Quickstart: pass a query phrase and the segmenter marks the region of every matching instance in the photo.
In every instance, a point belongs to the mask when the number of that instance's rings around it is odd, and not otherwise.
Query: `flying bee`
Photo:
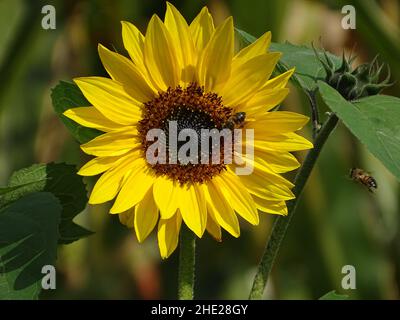
[[[357,168],[352,168],[349,175],[352,180],[357,182],[363,185],[371,192],[372,192],[378,188],[377,183],[375,179],[368,173],[361,169]]]
[[[246,113],[244,112],[238,112],[229,117],[227,121],[223,124],[223,128],[227,128],[231,130],[232,130],[236,128],[242,128],[244,124],[246,117]]]

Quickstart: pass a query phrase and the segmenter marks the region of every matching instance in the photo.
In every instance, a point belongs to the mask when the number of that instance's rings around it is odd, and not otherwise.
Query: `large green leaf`
[[[349,295],[337,294],[335,290],[333,290],[320,297],[319,300],[347,300],[349,299]]]
[[[62,206],[62,215],[59,229],[60,233],[59,243],[69,243],[93,233],[77,225],[73,221],[74,217],[84,210],[87,202],[87,192],[81,177],[76,174],[76,168],[72,165],[50,163],[52,164],[36,164],[28,168],[21,169],[13,174],[10,179],[8,186],[9,192],[5,193],[0,199],[0,206],[5,206],[30,193],[44,191],[50,192],[58,198]]]
[[[39,283],[43,276],[42,271],[43,266],[55,264],[57,254],[58,228],[60,221],[62,208],[57,198],[50,193],[46,192],[28,194],[11,204],[0,212],[0,299],[32,299],[36,298],[40,290]]]
[[[314,91],[317,87],[317,81],[325,78],[326,74],[321,64],[317,58],[313,49],[305,46],[300,46],[288,43],[271,43],[270,51],[282,52],[282,57],[278,63],[277,67],[281,73],[294,67],[296,68],[295,72],[291,80],[298,86],[307,91]],[[243,30],[236,29],[236,33],[240,47],[247,46],[257,39]],[[341,59],[327,52],[327,54],[338,68],[341,63]],[[322,51],[317,51],[323,60],[324,60]]]
[[[18,290],[14,288],[14,284],[19,274],[19,270],[15,270],[5,274],[0,271],[0,300],[34,300],[38,299],[38,297],[42,289],[40,281],[38,281],[27,287],[23,289],[18,289]],[[1,254],[1,249],[0,250],[0,256]],[[14,247],[12,245],[10,248]],[[1,260],[0,265],[1,267]]]
[[[288,43],[272,43],[270,49],[272,51],[282,52],[283,54],[278,66],[283,71],[295,67],[294,80],[296,84],[301,86],[304,90],[311,91],[315,90],[317,87],[317,81],[325,79],[326,73],[316,56],[314,50],[308,47],[295,45]],[[327,53],[334,64],[338,67],[340,66],[341,60],[337,57],[331,54]],[[322,57],[323,53],[319,50],[318,53]]]
[[[332,111],[334,111],[337,115],[355,136],[367,147],[369,151],[383,163],[390,172],[400,180],[400,99],[395,97],[379,95],[363,98],[357,101],[351,102],[347,101],[333,88],[323,82],[318,82],[322,98]]]
[[[257,38],[245,31],[237,28],[235,28],[236,38],[239,44],[239,48],[243,48],[247,46],[257,40]]]
[[[20,188],[20,186],[16,186],[14,187],[1,187],[0,190],[0,196],[7,193],[11,192],[19,188]]]
[[[68,244],[78,240],[85,237],[89,236],[93,234],[93,232],[88,230],[85,228],[77,224],[70,219],[66,219],[68,220],[62,220],[60,225],[59,228],[60,237],[59,238],[59,243],[62,244]]]
[[[85,127],[80,125],[74,121],[64,116],[63,114],[66,110],[77,107],[85,107],[90,106],[90,104],[83,95],[79,89],[75,84],[67,82],[62,81],[54,88],[53,88],[51,96],[54,109],[66,127],[74,137],[81,143],[87,142],[91,140],[103,132],[97,130]]]

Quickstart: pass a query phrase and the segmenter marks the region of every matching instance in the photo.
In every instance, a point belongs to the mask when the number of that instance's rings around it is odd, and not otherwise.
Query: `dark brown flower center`
[[[196,164],[190,163],[185,164],[178,160],[177,163],[156,163],[151,166],[157,175],[165,175],[182,184],[189,183],[202,183],[210,179],[214,176],[225,170],[224,158],[222,153],[223,145],[220,145],[220,161],[216,164],[211,162],[212,148],[212,144],[209,142],[209,149],[205,150],[201,148],[202,136],[202,130],[222,129],[227,121],[232,115],[232,109],[223,105],[221,97],[214,93],[204,93],[203,89],[194,83],[184,89],[180,87],[174,89],[170,88],[165,92],[160,94],[152,100],[144,104],[142,120],[139,122],[138,129],[144,153],[145,155],[147,150],[154,142],[148,141],[146,137],[150,129],[161,129],[165,133],[167,160],[171,151],[169,148],[171,138],[169,131],[171,123],[176,123],[177,135],[185,129],[192,129],[197,135],[198,152],[197,157],[201,159],[201,153],[208,153],[210,159],[208,163],[200,162]],[[177,141],[177,146],[178,150],[188,141]]]

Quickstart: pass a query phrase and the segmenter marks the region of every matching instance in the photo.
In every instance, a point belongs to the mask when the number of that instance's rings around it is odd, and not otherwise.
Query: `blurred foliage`
[[[317,299],[333,289],[354,299],[398,299],[400,295],[400,235],[398,182],[352,135],[345,126],[340,125],[326,146],[308,184],[276,263],[265,297],[281,299]],[[0,0],[0,110],[0,185],[4,185],[13,171],[37,162],[65,161],[79,166],[88,159],[79,152],[79,144],[71,138],[51,107],[50,90],[61,80],[70,81],[73,77],[106,74],[97,55],[97,42],[123,53],[120,20],[130,20],[143,31],[152,13],[164,15],[165,5],[163,1],[120,0],[76,0],[62,1]],[[357,53],[356,65],[368,61],[379,52],[381,61],[389,63],[394,79],[400,79],[399,45],[400,15],[400,0],[346,0],[344,4],[353,4],[357,11],[357,30],[341,29],[341,1],[283,0],[276,1],[254,0],[234,0],[186,1],[172,1],[190,21],[204,4],[208,6],[217,24],[229,15],[234,15],[236,27],[258,36],[271,29],[274,42],[289,41],[296,44],[317,43],[319,38],[326,49],[336,54],[353,50]],[[43,292],[42,297],[48,299],[76,298],[113,299],[176,298],[177,253],[164,262],[160,260],[154,235],[142,245],[138,244],[132,231],[120,225],[118,218],[107,214],[109,206],[92,206],[76,218],[77,222],[96,232],[93,236],[61,248],[57,261],[57,290]],[[264,215],[258,228],[243,223],[242,237],[234,239],[225,233],[223,243],[218,243],[207,236],[198,243],[196,285],[199,298],[246,298],[257,263],[270,230],[272,216]],[[359,167],[371,172],[378,182],[379,188],[376,194],[371,194],[347,178],[350,167]],[[309,114],[307,98],[303,92],[293,87],[283,109]],[[42,16],[40,9],[44,4],[53,4],[57,11],[57,30],[43,30],[40,23]],[[345,291],[341,288],[342,268],[346,264],[354,265],[357,271],[357,289]],[[384,93],[399,96],[399,82]],[[327,110],[320,101],[322,116]],[[311,137],[311,131],[308,127],[303,133]],[[300,159],[305,155],[298,153]]]
[[[56,261],[58,244],[69,244],[93,233],[72,221],[85,208],[87,201],[86,190],[81,177],[77,175],[75,167],[71,165],[50,163],[48,164],[37,164],[17,171],[13,173],[6,187],[0,189],[0,299],[37,299],[41,289],[40,284],[43,276],[42,267],[46,265],[53,265]]]
[[[93,233],[76,224],[73,221],[76,216],[85,209],[88,200],[84,183],[82,177],[77,175],[77,171],[74,165],[48,163],[50,164],[36,164],[29,167],[21,169],[13,173],[9,181],[7,186],[2,193],[0,199],[0,208],[7,206],[13,202],[28,194],[36,192],[50,192],[58,199],[62,209],[61,219],[58,227],[59,233],[58,243],[67,244],[89,235]]]
[[[57,255],[58,225],[60,221],[62,208],[57,198],[49,192],[38,192],[29,194],[20,198],[8,206],[0,211],[0,253],[1,257],[0,264],[0,299],[37,299],[41,289],[40,285],[42,277],[41,271],[43,266],[48,265],[54,265]]]

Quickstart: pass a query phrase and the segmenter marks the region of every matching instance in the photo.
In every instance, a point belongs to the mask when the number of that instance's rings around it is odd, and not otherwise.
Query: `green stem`
[[[295,198],[287,203],[288,212],[288,216],[280,216],[276,218],[268,241],[264,252],[258,267],[257,273],[254,279],[252,288],[250,294],[249,299],[261,299],[263,295],[271,269],[289,225],[297,206],[301,194],[319,155],[321,150],[329,136],[336,126],[338,119],[336,115],[332,113],[326,121],[317,135],[314,144],[314,148],[309,151],[300,169],[295,178],[293,191]]]
[[[178,277],[178,298],[181,300],[193,300],[194,294],[194,282],[195,260],[195,236],[193,232],[183,225],[181,229],[180,238],[179,270]]]
[[[305,92],[309,100],[311,108],[311,112],[313,131],[313,137],[314,141],[317,135],[317,134],[321,127],[321,125],[319,121],[319,115],[317,103],[316,98],[316,90],[311,91],[305,90]]]

